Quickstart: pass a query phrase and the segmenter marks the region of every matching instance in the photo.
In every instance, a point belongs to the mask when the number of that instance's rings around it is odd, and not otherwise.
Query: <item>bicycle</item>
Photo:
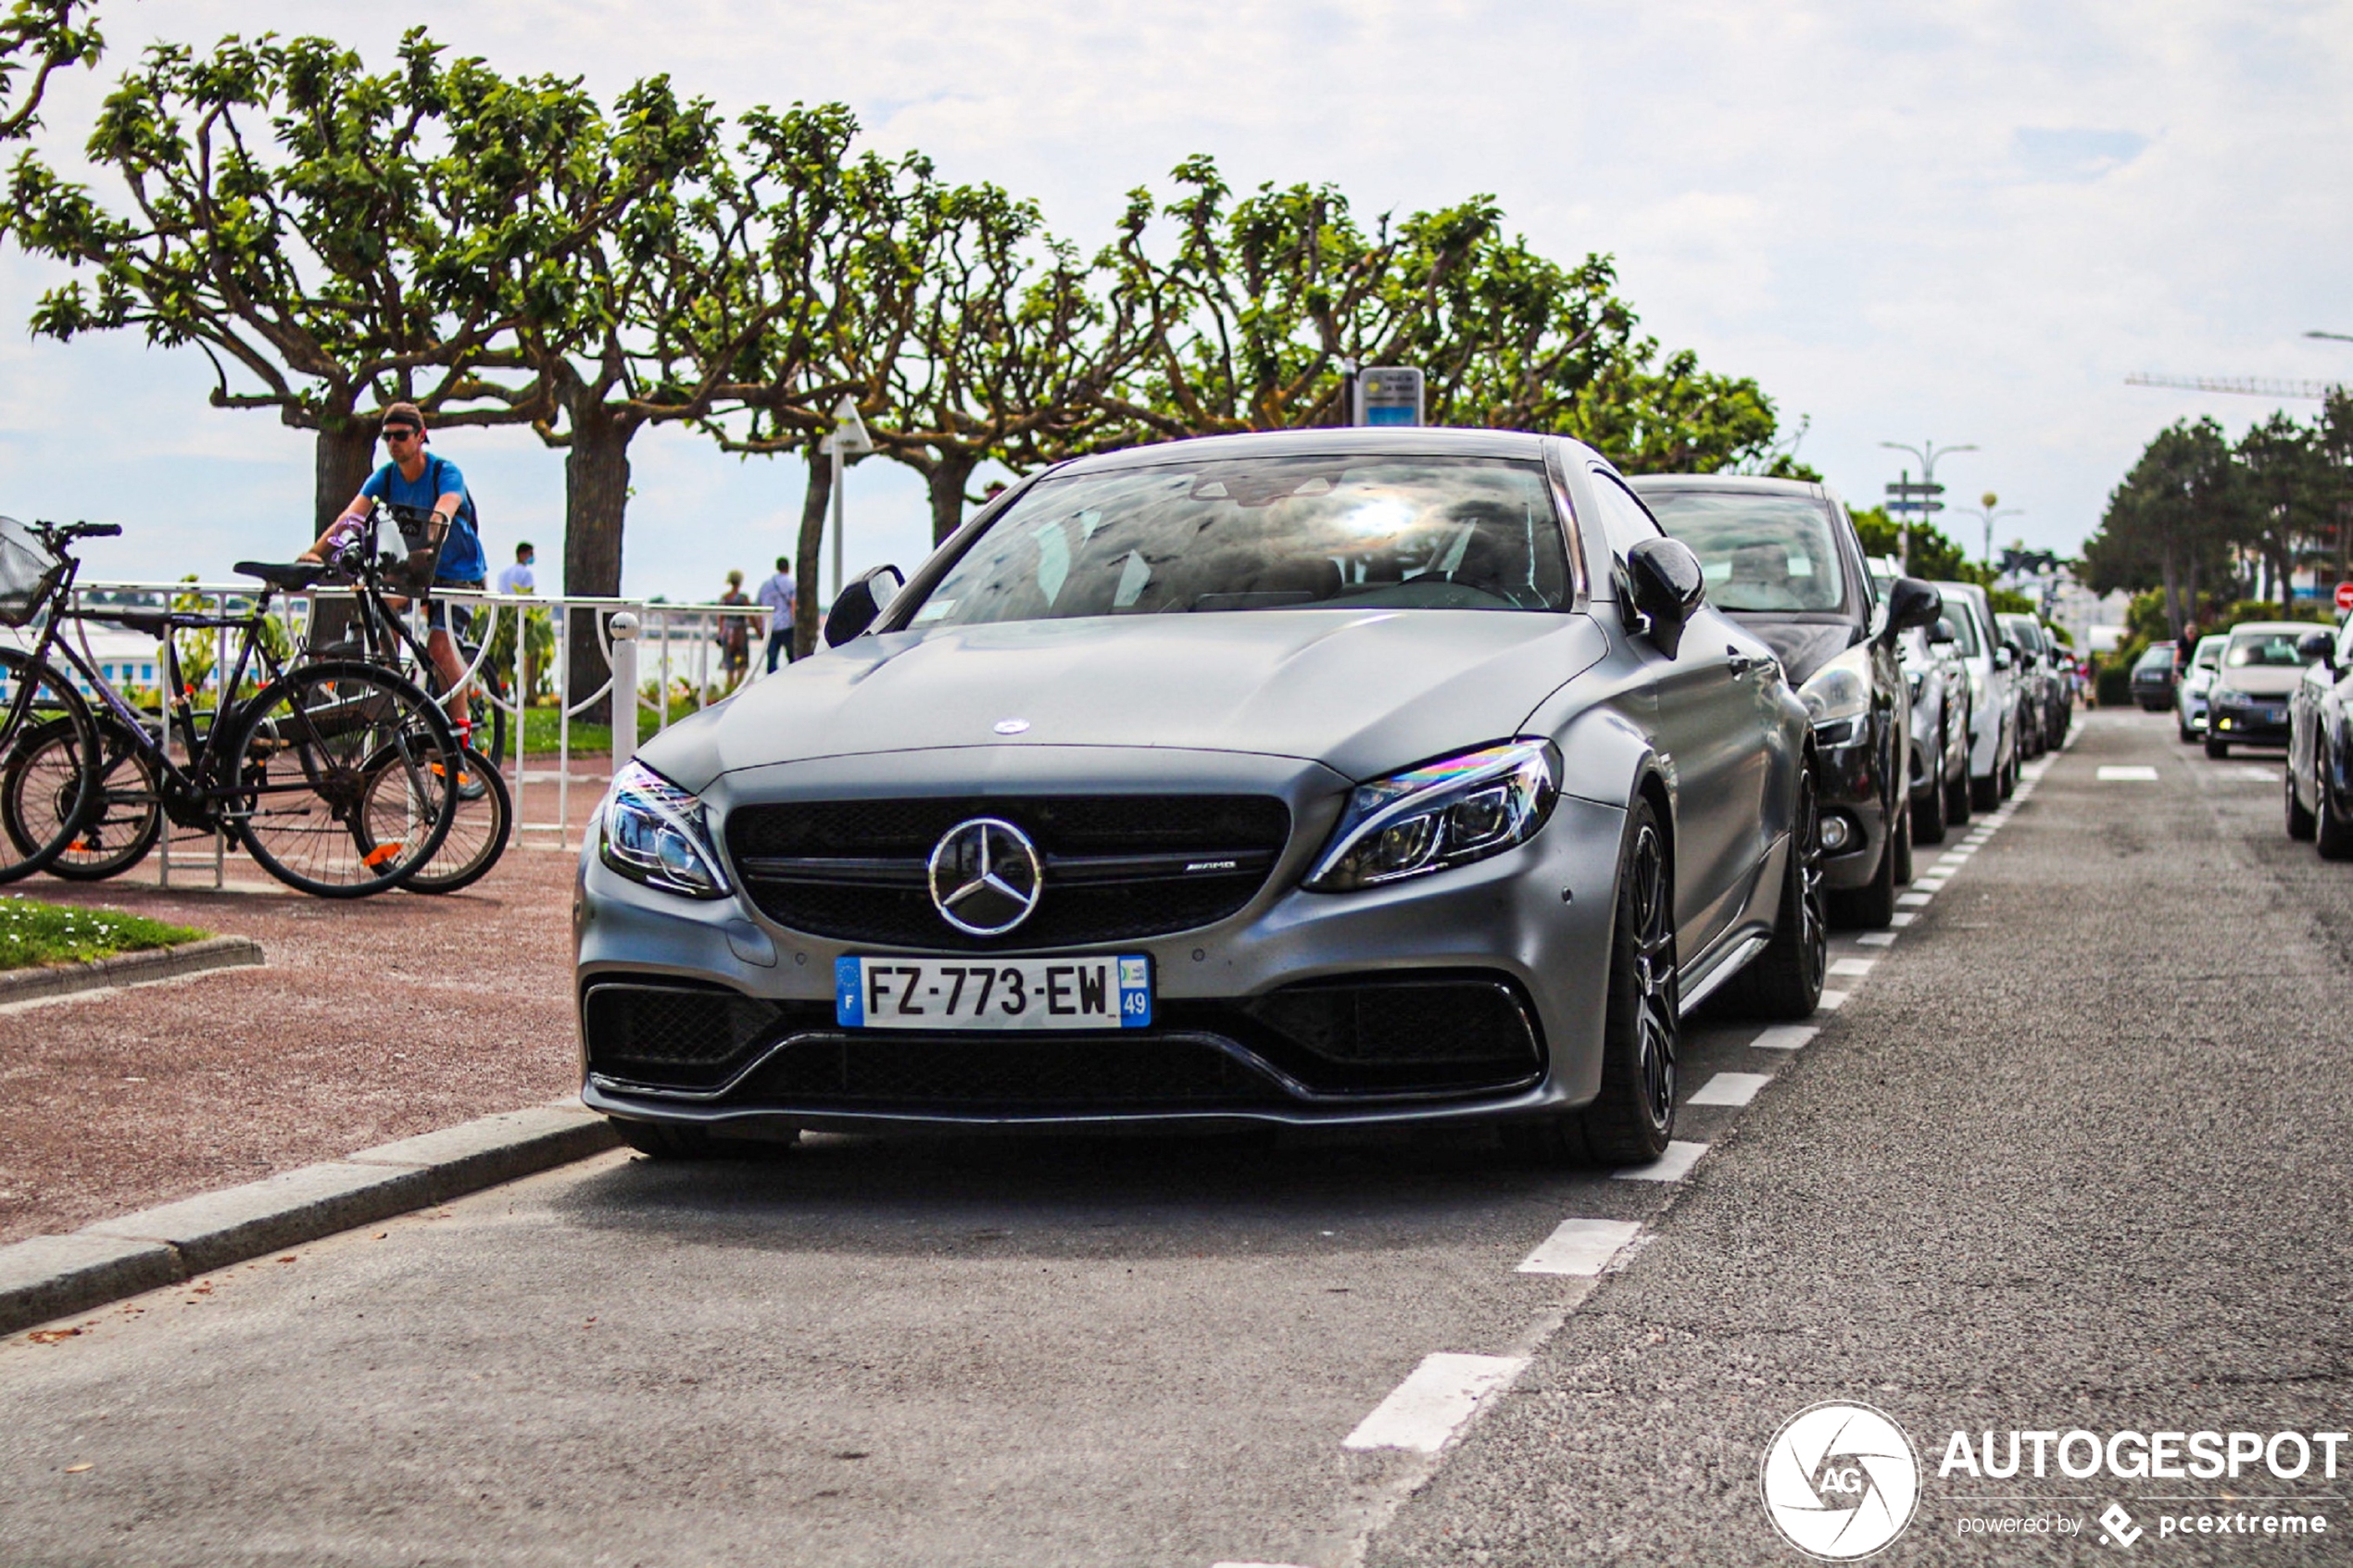
[[[5,525],[0,539],[22,554],[35,542],[48,560],[20,623],[42,622],[34,646],[9,664],[24,681],[0,732],[0,834],[19,859],[0,870],[2,881],[61,861],[86,879],[124,871],[154,845],[166,824],[227,834],[275,879],[321,897],[356,897],[400,884],[429,862],[450,829],[465,764],[446,715],[415,684],[380,666],[350,660],[283,663],[262,636],[273,595],[312,587],[327,568],[239,562],[234,570],[264,583],[252,608],[242,615],[74,606],[79,562],[66,548],[77,539],[119,534],[114,525]],[[157,730],[61,632],[82,619],[118,622],[164,643],[163,699]],[[182,684],[172,633],[194,629],[236,630],[240,639],[209,721],[194,708],[195,688]],[[94,720],[51,659],[60,657],[105,706],[104,720]],[[176,733],[189,755],[185,769],[173,759],[169,742]],[[38,690],[53,694],[54,715],[30,700]]]
[[[455,815],[441,848],[404,884],[411,892],[438,893],[457,891],[481,879],[502,857],[511,831],[512,800],[497,762],[505,734],[505,714],[495,687],[485,692],[484,678],[492,672],[477,669],[469,699],[472,721],[459,726],[460,751]],[[337,552],[331,567],[351,581],[357,594],[356,633],[335,643],[314,646],[308,657],[346,655],[385,667],[415,681],[447,707],[446,684],[387,583],[394,558],[357,542]],[[464,642],[459,641],[459,656],[471,666],[480,662]],[[473,741],[488,731],[490,746],[479,749]],[[396,518],[410,508],[391,507]]]

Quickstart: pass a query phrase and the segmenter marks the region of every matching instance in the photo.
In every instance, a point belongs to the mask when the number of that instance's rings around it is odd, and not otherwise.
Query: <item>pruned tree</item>
[[[93,0],[18,0],[0,19],[0,144],[21,139],[39,127],[39,112],[51,80],[57,72],[77,66],[94,66],[103,50],[103,39],[95,22]]]
[[[2163,586],[2167,623],[2178,638],[2197,613],[2202,588],[2230,581],[2230,544],[2238,533],[2242,493],[2230,445],[2218,423],[2208,418],[2182,421],[2159,433],[2109,497],[2099,529],[2084,542],[2087,585],[2095,593]]]
[[[2305,425],[2283,412],[2276,412],[2244,433],[2233,454],[2244,490],[2243,504],[2237,510],[2240,527],[2239,544],[2266,565],[2280,599],[2285,600],[2295,570],[2334,531],[2336,475],[2324,449],[2324,424]]]
[[[448,63],[421,29],[405,36],[396,69],[371,75],[357,54],[321,38],[224,40],[209,54],[157,44],[109,96],[88,143],[91,160],[120,175],[129,207],[120,214],[28,155],[12,174],[7,210],[22,245],[91,272],[47,293],[32,316],[34,332],[63,340],[91,331],[137,327],[155,344],[197,346],[214,366],[214,407],[275,409],[287,426],[317,432],[316,523],[330,521],[371,470],[377,412],[391,400],[415,401],[440,426],[524,423],[546,416],[546,391],[521,366],[513,336],[535,269],[581,245],[609,216],[592,209],[552,226],[525,199],[573,150],[595,108],[565,83],[507,84],[474,59]]]

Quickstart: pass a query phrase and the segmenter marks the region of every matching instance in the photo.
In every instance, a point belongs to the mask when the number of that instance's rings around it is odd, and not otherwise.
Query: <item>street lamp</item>
[[[1910,572],[1908,516],[1917,509],[1924,518],[1943,507],[1932,497],[1939,493],[1934,481],[1934,464],[1939,458],[1979,449],[1975,445],[1958,445],[1939,448],[1931,441],[1919,445],[1883,441],[1878,445],[1884,448],[1906,451],[1919,458],[1922,468],[1922,478],[1916,496],[1908,483],[1895,487],[1901,499],[1889,505],[1891,509],[1898,510],[1902,519],[1899,524],[1899,564],[1904,571]]]
[[[1992,569],[1992,543],[1994,522],[2000,516],[2023,515],[2024,508],[2007,508],[1996,509],[1999,497],[1994,492],[1983,492],[1978,510],[1982,519],[1984,545],[1983,558],[1988,569]]]

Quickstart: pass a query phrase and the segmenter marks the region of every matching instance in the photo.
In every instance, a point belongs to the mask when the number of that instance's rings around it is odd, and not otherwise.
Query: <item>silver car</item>
[[[2226,633],[2201,637],[2194,648],[2188,668],[2178,684],[2174,693],[2178,736],[2183,744],[2195,743],[2205,736],[2208,721],[2208,695],[2221,670],[2222,654],[2230,640]]]
[[[648,1153],[691,1156],[725,1140],[912,1125],[1327,1124],[1501,1118],[1538,1150],[1619,1163],[1655,1158],[1671,1133],[1681,1015],[1729,983],[1756,1012],[1796,1018],[1814,1009],[1827,962],[1804,707],[1768,646],[1706,604],[1700,568],[1593,451],[1567,440],[1513,433],[1421,430],[1288,433],[1172,443],[1063,464],[1013,488],[965,525],[901,587],[888,568],[852,582],[829,611],[826,651],[655,737],[602,803],[580,866],[575,929],[585,1099]]]
[[[2012,677],[2014,655],[1995,631],[1988,596],[1977,583],[1936,583],[1944,596],[1947,620],[1957,633],[1955,647],[1968,671],[1970,690],[1969,798],[1974,809],[1991,810],[2014,791],[2019,765],[2019,697]]]

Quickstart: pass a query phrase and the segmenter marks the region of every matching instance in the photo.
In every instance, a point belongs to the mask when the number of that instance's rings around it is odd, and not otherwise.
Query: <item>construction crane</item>
[[[2133,372],[2125,378],[2127,384],[2133,385],[2288,398],[2323,400],[2341,388],[2342,383],[2323,381],[2258,377],[2182,377]]]

